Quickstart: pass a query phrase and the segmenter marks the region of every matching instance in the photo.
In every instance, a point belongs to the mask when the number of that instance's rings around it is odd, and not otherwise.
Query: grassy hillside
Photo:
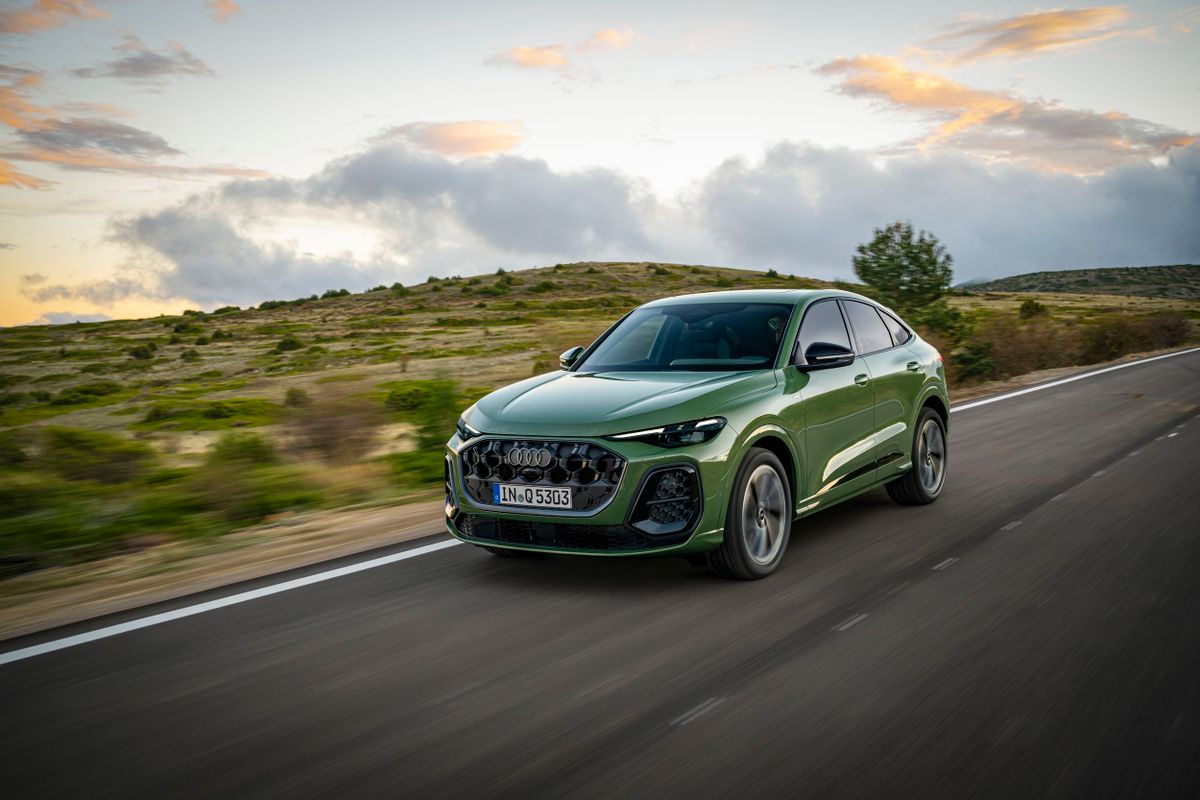
[[[1200,265],[1174,265],[1165,266],[1082,269],[1029,273],[971,285],[965,288],[977,292],[1036,292],[1102,294],[1194,300],[1200,300]]]
[[[556,368],[558,352],[590,341],[627,310],[650,299],[690,292],[759,287],[816,288],[823,282],[766,272],[646,263],[583,263],[377,289],[359,294],[328,292],[329,297],[262,303],[256,310],[222,309],[153,319],[0,329],[0,576],[182,537],[202,540],[294,510],[388,503],[436,490],[441,477],[441,448],[461,408],[494,387]],[[951,315],[924,332],[943,349],[953,382],[977,382],[1050,367],[1089,362],[1194,339],[1198,304],[1186,300],[1054,294],[1034,295],[959,293],[951,298]]]

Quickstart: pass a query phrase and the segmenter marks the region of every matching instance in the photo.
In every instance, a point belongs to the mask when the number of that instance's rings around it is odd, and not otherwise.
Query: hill
[[[1200,300],[1200,265],[1183,265],[1082,269],[1028,273],[994,280],[963,285],[964,290],[976,292],[1038,292],[1100,294],[1194,300]]]
[[[581,263],[463,278],[431,279],[418,285],[382,287],[356,294],[333,289],[321,298],[268,301],[253,309],[226,308],[146,319],[0,329],[0,576],[166,542],[216,546],[219,535],[297,511],[391,504],[437,493],[443,475],[441,448],[462,408],[492,388],[557,368],[557,354],[576,344],[587,344],[629,309],[657,297],[730,288],[817,288],[829,283],[769,272],[655,263]],[[1142,297],[958,293],[924,332],[944,351],[952,388],[1041,369],[1102,361],[1125,353],[1171,346],[1196,337],[1197,303]]]

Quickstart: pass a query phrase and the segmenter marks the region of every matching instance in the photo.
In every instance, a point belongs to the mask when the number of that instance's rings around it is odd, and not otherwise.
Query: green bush
[[[101,397],[118,392],[122,388],[120,384],[113,381],[96,381],[60,391],[50,402],[54,405],[76,405],[90,403]]]
[[[422,384],[412,383],[390,390],[385,399],[385,406],[390,410],[396,412],[406,412],[416,410],[429,394],[429,387]]]
[[[233,408],[229,405],[219,401],[215,401],[206,406],[201,413],[204,418],[209,419],[226,419],[234,416],[235,412]]]
[[[169,419],[174,415],[173,409],[169,406],[165,404],[155,404],[149,408],[143,418],[144,422],[154,422]]]
[[[558,285],[549,280],[545,280],[530,288],[530,291],[536,293],[544,293],[554,291],[559,288]],[[670,274],[664,270],[663,274]]]
[[[211,313],[214,315],[219,315],[241,311],[241,308],[237,306],[226,306],[216,309]]]
[[[209,344],[210,342],[209,338],[205,336],[198,336],[194,341],[195,346],[204,346]]]
[[[0,431],[0,466],[14,466],[28,462],[29,458],[23,438],[16,432],[10,430]]]
[[[312,404],[311,396],[303,388],[297,387],[291,387],[286,390],[284,401],[284,406],[295,408],[304,407]]]
[[[138,345],[129,348],[127,352],[130,357],[139,360],[149,360],[153,358],[155,350],[150,346],[146,345]]]
[[[232,339],[235,338],[235,334],[231,332],[222,330],[217,330],[212,333],[211,340],[213,342]]]
[[[320,299],[328,299],[348,296],[351,294],[348,289],[331,289],[327,290],[322,294]]]
[[[38,460],[45,467],[67,479],[95,481],[105,483],[125,483],[141,475],[154,462],[153,452],[145,445],[106,433],[63,427],[47,427],[42,430],[42,445]]]
[[[1031,298],[1024,299],[1019,308],[1019,315],[1021,319],[1029,319],[1047,314],[1048,310],[1046,306],[1035,299]]]
[[[394,453],[387,457],[393,476],[401,486],[408,487],[435,485],[443,480],[443,454],[439,451],[429,450]]]
[[[182,351],[179,358],[184,361],[194,362],[201,360],[200,354],[195,349],[189,348]]]
[[[208,461],[214,464],[237,465],[271,465],[279,463],[279,456],[272,443],[261,435],[243,432],[231,432],[223,435],[214,445],[208,455]]]
[[[304,347],[304,343],[299,338],[293,334],[289,333],[282,338],[275,346],[275,351],[279,353],[298,350]]]

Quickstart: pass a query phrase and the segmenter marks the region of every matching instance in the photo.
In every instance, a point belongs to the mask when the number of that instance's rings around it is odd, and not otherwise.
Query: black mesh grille
[[[658,536],[677,533],[691,527],[700,512],[700,502],[699,487],[695,470],[690,467],[680,466],[657,469],[649,475],[639,495],[630,519],[630,524],[641,531]]]
[[[573,511],[594,511],[605,505],[615,492],[627,463],[624,459],[601,446],[587,442],[568,442],[537,440],[508,440],[490,439],[466,446],[459,455],[464,487],[468,495],[478,504],[493,505],[493,484],[501,483],[572,488]]]
[[[532,522],[494,518],[461,513],[454,522],[464,535],[477,539],[502,543],[540,546],[589,551],[617,551],[642,549],[662,546],[674,542],[646,535],[629,526],[614,525],[563,524],[548,522]]]

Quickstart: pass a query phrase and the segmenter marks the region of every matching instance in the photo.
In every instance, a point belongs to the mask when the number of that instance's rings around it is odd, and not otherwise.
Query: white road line
[[[832,630],[839,632],[845,631],[867,618],[869,614],[862,613],[848,619],[833,628]]]
[[[1169,434],[1168,434],[1167,438],[1171,438],[1175,437],[1179,435],[1177,432],[1173,432]]]
[[[1013,521],[1000,528],[1002,531],[1006,531],[1011,530],[1017,527],[1021,524],[1021,520]]]
[[[936,565],[932,567],[932,570],[938,571],[943,570],[951,565],[959,559],[956,557],[950,557]]]
[[[687,712],[671,721],[668,725],[673,727],[685,725],[713,709],[724,701],[724,697],[714,697],[706,700]]]
[[[1100,477],[1106,474],[1107,470],[1100,470],[1094,473],[1093,473],[1092,477]]]
[[[1200,352],[1200,347],[1123,363],[1093,371],[1076,375],[1008,393],[981,399],[954,406],[949,410],[952,413],[1006,400],[1100,375],[1138,365],[1197,352]]]
[[[209,601],[164,612],[0,654],[0,665],[11,663],[106,638],[265,597],[416,557],[460,544],[458,539],[449,539],[373,559],[246,591]]]
[[[461,543],[455,539],[450,539],[387,556],[353,564],[300,578],[138,619],[0,654],[0,666],[29,658],[229,606],[423,555]],[[1200,351],[1199,347],[1120,364],[1019,390],[954,406],[950,409],[951,413],[967,410],[1141,364],[1179,356]],[[843,623],[847,628],[865,618],[865,614]],[[1006,530],[1020,523],[1010,523]],[[1186,423],[1176,426],[1182,429]]]

